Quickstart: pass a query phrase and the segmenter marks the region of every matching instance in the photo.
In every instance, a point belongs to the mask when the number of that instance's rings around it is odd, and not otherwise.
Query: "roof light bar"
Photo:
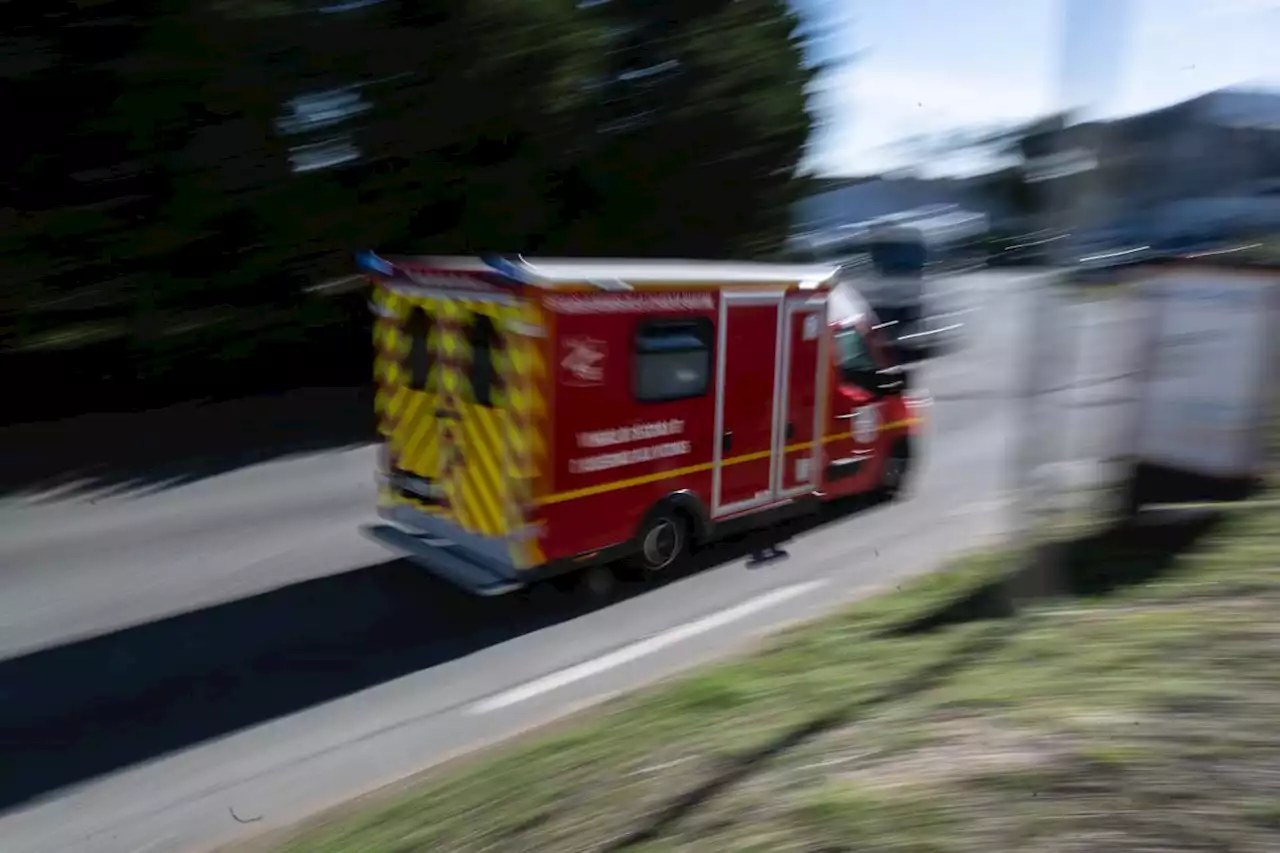
[[[397,271],[394,265],[379,256],[374,252],[366,250],[356,253],[356,262],[357,268],[365,272],[388,277],[393,276]]]

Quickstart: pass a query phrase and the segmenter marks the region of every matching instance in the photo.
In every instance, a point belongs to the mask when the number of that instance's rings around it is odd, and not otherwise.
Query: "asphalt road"
[[[14,853],[199,850],[285,824],[447,757],[741,646],[748,638],[939,566],[953,553],[997,539],[1007,529],[1012,450],[1017,436],[1019,377],[1029,344],[1025,321],[1037,275],[979,273],[946,282],[965,325],[963,348],[920,367],[920,380],[934,395],[926,460],[911,496],[894,505],[841,508],[789,542],[787,560],[752,569],[733,542],[708,551],[695,570],[594,611],[545,590],[528,601],[470,599],[389,556],[355,532],[373,507],[372,449],[357,447],[278,459],[203,477],[150,480],[148,487],[9,497],[0,503],[0,837]],[[1058,310],[1081,345],[1068,402],[1073,440],[1063,469],[1093,475],[1126,390],[1118,381],[1129,345],[1123,304],[1103,300]]]

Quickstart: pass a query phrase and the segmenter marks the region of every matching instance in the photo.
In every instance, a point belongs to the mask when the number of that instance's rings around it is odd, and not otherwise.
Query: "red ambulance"
[[[364,529],[373,539],[480,596],[504,594],[548,578],[623,564],[654,573],[676,565],[698,545],[738,529],[766,526],[848,494],[898,491],[917,453],[921,407],[869,308],[847,284],[836,283],[835,268],[757,263],[482,257],[386,257],[364,252],[359,263],[373,286],[376,404],[381,443],[379,522]]]

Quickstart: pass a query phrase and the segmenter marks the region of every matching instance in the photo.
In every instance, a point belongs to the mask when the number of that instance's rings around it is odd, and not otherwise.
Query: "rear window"
[[[429,340],[433,322],[431,318],[421,306],[415,306],[409,314],[404,324],[404,331],[409,340],[409,345],[403,365],[407,373],[407,385],[411,390],[422,391],[427,389],[431,377],[435,359],[431,350]]]
[[[704,320],[688,321],[654,321],[643,324],[637,334],[634,347],[634,396],[640,402],[664,402],[701,396],[708,392],[710,381],[712,342],[711,324]]]
[[[494,355],[496,351],[502,348],[502,343],[492,320],[487,316],[478,313],[473,319],[468,332],[471,349],[471,358],[467,376],[472,392],[472,399],[479,405],[492,408],[495,404],[494,395],[501,385],[501,380],[497,372]]]

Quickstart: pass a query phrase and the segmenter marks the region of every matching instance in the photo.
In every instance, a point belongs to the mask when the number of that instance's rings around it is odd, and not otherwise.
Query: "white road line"
[[[826,584],[827,580],[815,580],[779,588],[737,605],[633,643],[604,655],[558,671],[482,700],[469,709],[470,714],[486,714],[522,702],[653,654],[676,644],[717,629],[810,592]]]

